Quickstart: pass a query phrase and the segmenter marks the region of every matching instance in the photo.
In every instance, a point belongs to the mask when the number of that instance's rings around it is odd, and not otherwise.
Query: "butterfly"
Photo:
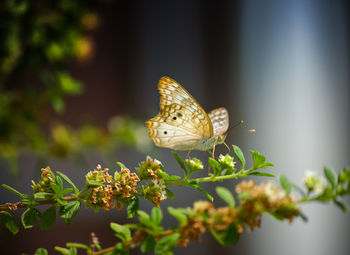
[[[208,151],[212,148],[212,155],[214,158],[215,145],[224,143],[229,125],[228,111],[223,107],[213,110],[207,114],[196,100],[178,83],[174,80],[168,77],[162,77],[158,84],[158,88],[160,95],[160,111],[158,115],[151,119],[145,122],[148,129],[150,138],[153,140],[156,146],[170,148],[176,150],[197,150]]]

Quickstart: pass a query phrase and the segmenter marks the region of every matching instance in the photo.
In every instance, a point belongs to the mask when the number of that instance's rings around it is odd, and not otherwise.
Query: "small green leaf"
[[[102,183],[95,180],[91,180],[87,179],[87,184],[91,186],[104,186],[106,185]]]
[[[156,244],[155,238],[153,237],[154,236],[148,235],[144,241],[142,243],[140,249],[142,253],[144,253],[149,252],[153,250]]]
[[[34,198],[37,199],[51,199],[55,196],[51,193],[45,192],[36,192],[38,193],[34,193]]]
[[[139,216],[138,220],[140,220],[138,221],[146,226],[153,228],[155,225],[151,220],[150,216],[145,212],[141,210],[138,210],[137,213]]]
[[[122,169],[126,169],[127,167],[121,162],[116,162],[117,165]]]
[[[188,184],[201,192],[211,201],[215,200],[214,199],[209,193],[200,187],[199,186],[197,182],[191,182]]]
[[[220,198],[224,200],[229,206],[229,207],[234,208],[235,206],[235,200],[232,194],[227,188],[218,186],[217,188],[216,186],[216,192]]]
[[[180,235],[179,233],[175,233],[164,237],[157,241],[156,245],[155,246],[155,254],[160,254],[162,255],[167,253],[172,250],[176,246],[177,242],[178,238],[179,240]]]
[[[125,226],[115,223],[111,222],[113,223],[110,223],[110,226],[115,233],[116,237],[120,238],[123,242],[125,242],[131,240],[131,233],[129,228]]]
[[[128,218],[134,218],[136,214],[139,207],[139,200],[137,196],[133,196],[129,201],[127,207],[127,214]]]
[[[43,229],[47,229],[51,227],[54,223],[56,218],[56,208],[54,205],[43,212],[40,217],[40,228]]]
[[[65,205],[60,207],[60,217],[64,219],[70,219],[74,217],[77,213],[80,207],[80,201],[72,201]]]
[[[333,188],[336,186],[335,176],[333,172],[330,168],[326,167],[324,167],[324,173],[326,178]]]
[[[26,229],[34,227],[36,223],[37,215],[41,216],[40,215],[40,213],[37,209],[33,208],[28,208],[22,213],[21,217],[21,221],[24,228]]]
[[[333,200],[333,201],[335,205],[339,208],[345,213],[348,211],[348,207],[342,202],[336,199]]]
[[[180,156],[174,151],[172,151],[172,153],[178,163],[183,170],[185,174],[186,177],[188,173],[188,172],[185,166],[184,162]]]
[[[161,179],[164,179],[164,181],[174,181],[182,178],[179,176],[173,175],[169,176],[166,172],[160,169],[158,169],[158,174],[160,175]]]
[[[185,213],[179,208],[180,209],[176,209],[172,207],[168,207],[168,210],[169,214],[170,214],[178,220],[180,224],[180,226],[183,226],[187,224],[187,217]]]
[[[239,239],[239,235],[237,231],[236,227],[234,223],[231,223],[228,228],[228,229],[219,233],[218,234],[215,230],[211,229],[211,232],[214,238],[223,246],[231,246],[237,243],[238,239]]]
[[[292,185],[289,181],[286,176],[282,175],[280,175],[280,182],[282,189],[286,191],[287,195],[289,195],[291,191],[292,187]]]
[[[241,170],[245,168],[245,158],[243,153],[239,147],[235,145],[233,145],[233,149],[234,153],[240,162],[241,164]]]
[[[35,254],[33,255],[48,255],[48,251],[46,249],[42,248],[38,248],[35,252]]]
[[[166,194],[169,199],[174,199],[175,198],[175,194],[173,192],[166,188]]]
[[[208,158],[208,162],[210,166],[213,170],[214,172],[214,176],[216,176],[220,175],[220,174],[222,170],[219,162],[214,159],[210,157]]]
[[[21,197],[21,198],[25,198],[26,195],[21,193],[15,189],[5,184],[2,184],[2,188],[3,187],[9,191]]]
[[[151,213],[151,218],[152,222],[156,224],[157,225],[159,225],[161,223],[163,216],[161,209],[157,207],[153,207]]]
[[[75,185],[70,179],[69,177],[62,173],[58,171],[57,170],[57,174],[65,181],[72,186],[75,192],[79,191],[78,190],[78,189]]]
[[[14,219],[12,215],[9,213],[5,211],[0,211],[0,214],[2,214],[2,217],[4,224],[9,231],[13,234],[17,234],[19,232],[19,228]]]
[[[263,172],[251,172],[247,174],[249,175],[260,176],[275,177],[275,175],[271,173]]]
[[[66,248],[55,246],[54,249],[59,252],[63,255],[71,255],[70,250]]]
[[[258,152],[254,151],[250,150],[252,151],[250,151],[253,157],[254,164],[252,168],[251,167],[251,171],[261,168],[265,168],[267,167],[274,166],[274,164],[269,162],[265,162],[265,156],[262,154]]]
[[[72,192],[74,190],[71,188],[66,188],[61,191],[61,196],[67,195],[68,194]]]

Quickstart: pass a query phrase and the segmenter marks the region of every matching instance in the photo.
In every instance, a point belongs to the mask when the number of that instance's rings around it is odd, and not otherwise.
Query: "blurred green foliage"
[[[73,61],[87,61],[93,54],[93,42],[88,33],[99,25],[99,18],[98,14],[99,0],[62,0],[58,1],[46,0],[7,0],[0,3],[0,145],[0,158],[6,159],[14,173],[18,170],[17,157],[22,150],[29,150],[61,157],[81,152],[86,147],[110,148],[122,144],[137,145],[135,136],[141,124],[128,119],[121,120],[116,124],[112,121],[108,130],[102,130],[95,126],[84,126],[79,130],[74,130],[63,124],[53,124],[48,123],[52,109],[59,114],[65,111],[64,97],[68,95],[78,95],[83,89],[82,84],[71,76],[66,66]]]

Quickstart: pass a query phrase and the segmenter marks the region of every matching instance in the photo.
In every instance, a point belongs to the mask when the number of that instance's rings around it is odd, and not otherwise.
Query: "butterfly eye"
[[[177,113],[178,118],[179,117],[180,117],[184,116],[180,113]]]
[[[164,134],[167,134],[167,131],[164,131]]]
[[[177,118],[178,117],[173,117],[173,120],[176,120]]]

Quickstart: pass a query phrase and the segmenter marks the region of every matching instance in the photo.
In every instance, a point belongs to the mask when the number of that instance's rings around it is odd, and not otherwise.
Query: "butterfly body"
[[[180,84],[168,77],[162,77],[157,86],[161,96],[159,115],[145,122],[149,130],[149,135],[157,146],[170,148],[176,150],[194,150],[194,149],[206,151],[214,148],[216,144],[224,143],[229,122],[228,119],[228,113],[226,109],[222,107],[214,110],[207,114],[197,102]]]

